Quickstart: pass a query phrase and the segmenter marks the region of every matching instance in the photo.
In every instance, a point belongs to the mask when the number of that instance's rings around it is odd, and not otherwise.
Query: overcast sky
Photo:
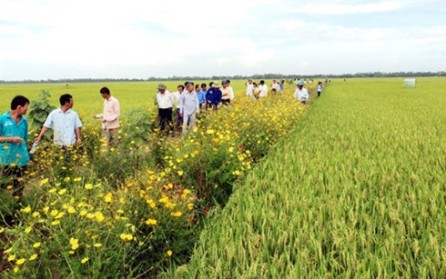
[[[335,74],[376,71],[446,71],[446,1],[413,0],[379,1],[346,1],[234,0],[216,1],[206,0],[118,0],[0,0],[0,80],[79,78],[146,78],[151,76],[162,77],[189,75],[247,75],[269,73],[296,74]]]

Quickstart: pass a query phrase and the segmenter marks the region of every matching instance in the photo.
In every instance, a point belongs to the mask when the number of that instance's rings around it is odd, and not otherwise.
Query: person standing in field
[[[167,126],[167,132],[172,132],[173,126],[173,121],[172,117],[173,113],[173,107],[175,102],[175,98],[173,94],[167,91],[167,87],[163,84],[159,84],[157,87],[158,91],[156,98],[156,103],[158,107],[158,117],[160,130],[163,134]]]
[[[251,79],[249,79],[246,84],[246,96],[251,98],[254,97],[253,92],[254,87],[253,82]]]
[[[318,83],[317,90],[318,97],[320,97],[323,87],[322,82],[319,81]]]
[[[210,87],[207,92],[206,97],[206,107],[208,108],[212,108],[215,110],[217,110],[220,103],[221,103],[222,99],[222,91],[220,90],[220,86],[218,82],[211,82],[210,85]]]
[[[283,93],[284,92],[284,88],[285,80],[282,79],[279,85],[279,89],[280,91],[278,92]]]
[[[255,82],[253,82],[253,95],[255,99],[258,99],[260,94],[260,89],[257,83]]]
[[[231,85],[231,82],[228,78],[226,81],[228,85],[229,91],[230,101],[232,104],[235,98],[235,96],[233,88]]]
[[[181,84],[177,86],[177,92],[173,93],[175,104],[174,102],[175,107],[174,114],[174,129],[177,130],[179,129],[183,122],[183,119],[181,115],[180,114],[180,110],[179,101],[182,95],[185,90],[185,87]]]
[[[61,107],[52,111],[48,116],[45,122],[39,135],[35,140],[36,143],[40,142],[41,139],[45,132],[52,128],[54,132],[53,140],[55,145],[65,147],[72,146],[76,143],[78,147],[82,146],[81,134],[80,129],[83,126],[78,115],[75,111],[72,110],[74,104],[73,97],[68,94],[61,95],[59,100]]]
[[[222,90],[221,88],[222,96],[222,103],[223,105],[227,105],[231,103],[234,98],[234,93],[232,89],[233,88],[229,86],[229,81],[227,80],[223,80],[222,83]]]
[[[120,103],[116,98],[111,95],[110,90],[106,87],[104,87],[99,90],[101,95],[104,100],[103,113],[101,114],[97,114],[92,117],[95,119],[100,119],[102,123],[102,131],[101,136],[107,144],[108,151],[112,146],[116,148],[118,141],[118,134],[120,126],[120,120],[119,122],[120,112]]]
[[[201,90],[203,99],[201,100],[203,101],[202,103],[199,97],[200,103],[200,109],[205,109],[206,103],[207,86],[206,83],[202,83],[201,86]]]
[[[191,130],[196,124],[196,117],[199,113],[199,103],[198,99],[197,94],[194,90],[194,82],[186,82],[186,91],[182,94],[179,102],[180,106],[180,114],[183,118],[183,126],[182,133],[185,134],[188,129]]]
[[[294,98],[299,101],[303,104],[305,105],[307,102],[309,98],[309,94],[307,89],[305,88],[304,87],[304,82],[300,81],[297,84],[297,89],[296,89],[294,94]]]
[[[266,85],[264,80],[261,80],[260,83],[259,90],[260,88],[259,98],[262,98],[267,97],[268,93],[268,86]]]
[[[196,91],[199,102],[200,109],[202,109],[202,108],[204,104],[206,99],[205,96],[206,94],[202,89],[198,83],[195,87],[195,91]]]
[[[278,81],[274,80],[272,82],[272,93],[276,93],[276,94],[280,91],[280,87]]]
[[[28,124],[27,120],[24,116],[27,112],[30,101],[25,97],[20,95],[13,98],[10,107],[11,110],[0,116],[0,172],[2,176],[0,179],[0,189],[12,186],[12,193],[15,199],[19,201],[22,196],[24,187],[22,178],[26,171],[30,157],[27,148],[26,141],[28,138]]]

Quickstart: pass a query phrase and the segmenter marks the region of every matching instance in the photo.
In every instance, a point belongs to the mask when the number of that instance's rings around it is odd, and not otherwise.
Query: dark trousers
[[[225,105],[229,105],[231,101],[228,99],[224,99],[223,101],[222,99],[222,104]]]
[[[172,129],[172,122],[173,124],[172,115],[172,108],[161,109],[161,107],[158,112],[160,124],[160,130],[163,131],[166,129],[166,125],[167,127],[167,129],[170,130]]]
[[[318,96],[319,98],[321,94],[321,91],[319,91],[317,92]]]
[[[14,197],[18,197],[19,200],[22,197],[23,193],[24,185],[22,177],[23,177],[25,173],[27,168],[26,166],[20,167],[14,166],[16,167],[6,166],[0,166],[1,174],[2,174],[2,178],[0,178],[0,188],[4,189],[11,190]]]

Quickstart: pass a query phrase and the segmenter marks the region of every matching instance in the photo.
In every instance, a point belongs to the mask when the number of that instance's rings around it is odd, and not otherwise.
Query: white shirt
[[[232,87],[233,86],[228,86],[229,92],[229,98],[231,101],[234,100],[235,96],[234,91]]]
[[[301,91],[298,87],[295,91],[294,96],[298,101],[307,101],[309,98],[309,94],[307,89],[303,87]]]
[[[177,91],[177,92],[172,93],[172,94],[174,98],[174,104],[177,109],[179,109],[179,102],[181,95],[181,93]]]
[[[274,83],[272,86],[272,89],[274,89],[278,92],[280,89],[280,85],[278,83]]]
[[[173,108],[175,101],[175,95],[166,90],[164,94],[158,93],[157,92],[156,99],[157,103],[159,108],[162,109]]]
[[[191,115],[196,112],[199,112],[199,103],[198,99],[197,94],[194,90],[190,93],[186,91],[181,94],[181,97],[179,101],[180,113],[184,113],[184,115]]]
[[[120,110],[120,104],[118,100],[112,96],[107,100],[104,100],[104,106],[103,113],[96,116],[97,117],[107,121],[108,122],[102,123],[102,128],[105,129],[114,129],[119,128],[120,124],[119,122]]]
[[[253,96],[253,91],[254,87],[253,83],[249,84],[250,83],[247,83],[246,88],[246,96],[251,97]]]
[[[59,145],[66,146],[73,145],[76,141],[75,129],[82,127],[82,124],[77,113],[69,108],[65,113],[59,108],[52,111],[48,116],[43,126],[47,128],[52,128],[54,132],[54,144]]]
[[[268,93],[268,87],[265,83],[264,85],[260,85],[259,87],[260,91],[259,97],[266,97]]]

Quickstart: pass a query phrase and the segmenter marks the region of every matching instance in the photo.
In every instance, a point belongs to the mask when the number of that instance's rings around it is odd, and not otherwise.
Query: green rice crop
[[[235,191],[224,209],[214,210],[209,218],[189,264],[172,268],[165,276],[183,278],[321,278],[329,277],[382,278],[394,277],[415,278],[446,278],[446,91],[446,79],[427,78],[418,80],[417,88],[402,89],[402,79],[375,79],[335,80],[312,105],[309,111],[290,136],[280,142],[256,167],[243,183],[235,187]]]

